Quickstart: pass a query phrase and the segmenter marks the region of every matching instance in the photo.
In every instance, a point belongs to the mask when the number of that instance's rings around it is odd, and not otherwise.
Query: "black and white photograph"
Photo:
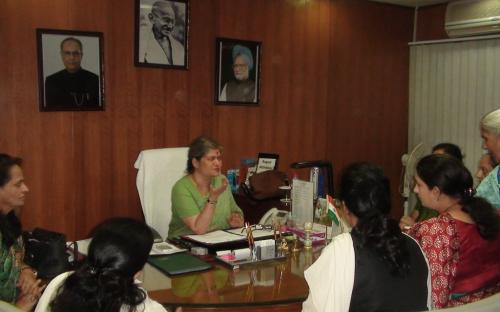
[[[216,77],[215,96],[216,104],[243,105],[259,105],[259,100],[260,86],[259,82],[260,74],[260,56],[261,44],[260,42],[223,38],[216,38]]]
[[[39,98],[40,111],[83,111],[104,110],[103,65],[102,47],[103,35],[99,32],[92,32],[46,29],[37,29],[37,42],[40,100]]]
[[[188,45],[189,11],[189,1],[185,0],[136,0],[135,47],[135,65],[146,67],[160,67],[174,69],[188,69]]]

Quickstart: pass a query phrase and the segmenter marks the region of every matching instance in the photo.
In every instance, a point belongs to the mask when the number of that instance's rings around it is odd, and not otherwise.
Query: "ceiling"
[[[424,6],[432,5],[442,3],[451,2],[451,0],[370,0],[370,1],[386,3],[409,7]]]

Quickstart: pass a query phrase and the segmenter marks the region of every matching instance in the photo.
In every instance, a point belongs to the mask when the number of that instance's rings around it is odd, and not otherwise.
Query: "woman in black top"
[[[424,256],[418,244],[411,238],[400,231],[397,222],[388,218],[390,207],[390,197],[389,182],[379,167],[366,163],[356,163],[347,168],[341,178],[341,192],[340,197],[347,221],[353,228],[351,233],[345,233],[335,237],[325,249],[320,258],[304,273],[310,289],[309,298],[304,302],[303,311],[417,311],[426,310],[430,302],[428,294],[428,267]]]

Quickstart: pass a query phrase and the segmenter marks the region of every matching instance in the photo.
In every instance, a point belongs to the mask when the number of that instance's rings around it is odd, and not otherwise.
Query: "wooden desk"
[[[260,264],[243,266],[237,271],[233,271],[228,267],[211,257],[207,260],[215,267],[209,271],[182,275],[170,278],[147,263],[143,275],[143,286],[148,292],[150,297],[168,307],[182,306],[183,312],[215,309],[226,311],[301,311],[302,302],[307,298],[309,290],[303,275],[304,270],[309,267],[320,254],[320,247],[312,250],[291,253],[286,260],[265,262]]]

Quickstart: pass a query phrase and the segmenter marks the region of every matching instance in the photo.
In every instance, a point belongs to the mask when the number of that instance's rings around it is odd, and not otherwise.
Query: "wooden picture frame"
[[[260,74],[261,42],[224,38],[216,38],[216,53],[215,102],[219,105],[240,105],[255,106],[259,105],[260,99]]]
[[[41,112],[52,111],[103,111],[105,106],[104,95],[103,50],[103,34],[99,32],[47,29],[36,29],[38,64],[39,90],[39,108]]]
[[[135,0],[135,35],[134,62],[136,66],[157,68],[180,69],[188,70],[188,46],[189,24],[189,0]]]

